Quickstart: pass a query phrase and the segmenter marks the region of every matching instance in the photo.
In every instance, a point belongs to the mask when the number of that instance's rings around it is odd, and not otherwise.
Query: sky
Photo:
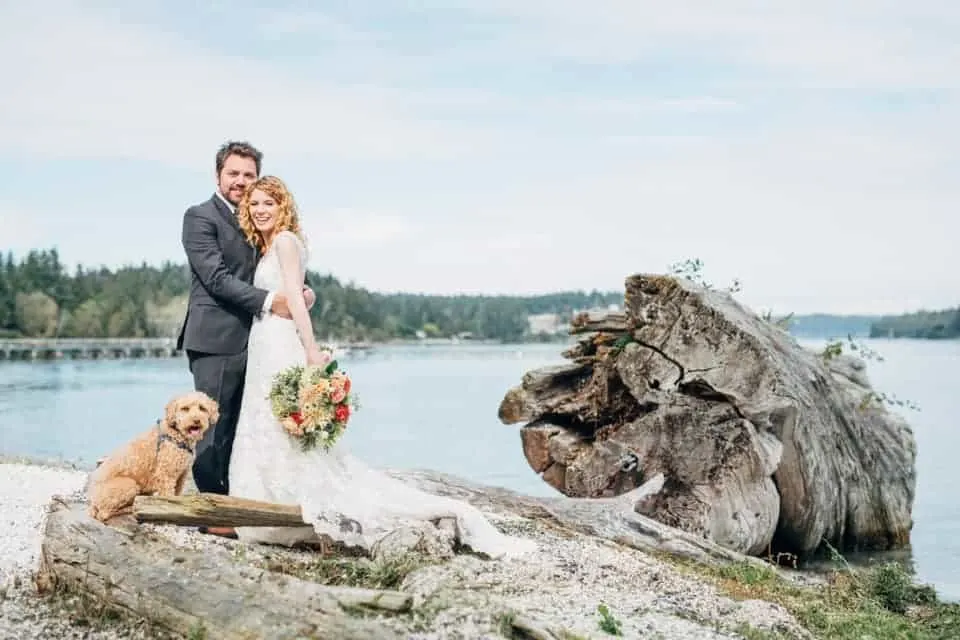
[[[620,290],[631,273],[665,273],[671,264],[695,258],[705,263],[704,277],[719,286],[739,278],[741,302],[778,313],[892,313],[960,305],[960,272],[955,263],[960,232],[960,4],[945,0],[760,3],[621,0],[456,0],[404,4],[385,0],[309,2],[142,0],[120,9],[102,1],[0,2],[0,251],[56,247],[67,265],[108,266],[186,260],[179,240],[183,211],[213,194],[215,149],[227,139],[249,140],[264,152],[264,173],[281,176],[296,195],[310,249],[310,269],[379,291],[527,294],[576,289]]]

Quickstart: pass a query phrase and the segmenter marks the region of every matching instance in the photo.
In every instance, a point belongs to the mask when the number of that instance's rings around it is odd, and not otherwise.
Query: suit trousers
[[[190,370],[193,376],[195,390],[206,393],[218,403],[220,415],[217,424],[206,432],[197,447],[197,454],[193,466],[193,475],[198,491],[225,495],[229,493],[229,464],[241,405],[246,372],[247,353],[245,349],[238,354],[210,354],[188,350],[187,354]]]

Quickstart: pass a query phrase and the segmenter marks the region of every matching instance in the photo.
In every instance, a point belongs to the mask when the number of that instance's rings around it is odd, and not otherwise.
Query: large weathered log
[[[744,561],[743,556],[702,538],[665,525],[637,513],[632,506],[647,494],[658,491],[663,477],[650,478],[647,484],[626,495],[611,499],[537,498],[501,488],[481,485],[453,476],[427,471],[393,471],[389,474],[429,493],[451,497],[471,503],[481,509],[510,513],[521,517],[553,522],[557,525],[624,544],[645,551],[668,553],[710,564]],[[237,498],[200,494],[165,498],[141,496],[135,500],[135,514],[143,521],[172,524],[220,526],[302,526],[299,507],[266,503]]]
[[[257,527],[298,527],[307,524],[302,520],[300,507],[296,505],[282,505],[217,494],[202,493],[182,496],[139,496],[134,499],[133,515],[140,522],[156,522],[181,525],[192,525],[240,527],[246,526]]]
[[[326,586],[236,563],[225,549],[209,549],[203,553],[176,547],[140,532],[128,534],[102,524],[85,515],[84,505],[54,500],[44,523],[38,584],[48,589],[60,586],[83,591],[149,620],[154,624],[186,636],[202,628],[205,638],[234,640],[260,638],[281,639],[311,637],[364,639],[373,638],[400,638],[398,634],[373,619],[349,615],[348,611],[363,607],[372,611],[407,611],[412,605],[412,596],[397,592]]]
[[[743,553],[758,554],[769,547],[801,554],[815,550],[824,540],[841,549],[897,547],[908,543],[915,486],[915,444],[909,424],[877,403],[864,402],[872,393],[862,361],[846,356],[828,360],[802,347],[787,333],[741,306],[728,294],[669,277],[637,275],[626,279],[626,320],[591,318],[590,326],[623,325],[635,328],[593,359],[528,373],[518,387],[509,390],[501,404],[500,419],[505,423],[526,423],[521,432],[524,452],[530,464],[550,484],[568,496],[593,497],[622,495],[658,472],[666,478],[661,491],[638,502],[636,511]],[[583,356],[590,348],[583,343],[567,356]]]
[[[527,496],[507,489],[482,485],[449,475],[427,471],[391,471],[392,475],[425,491],[466,501],[483,510],[511,513],[528,518],[551,521],[562,527],[609,540],[646,552],[665,553],[711,565],[748,562],[752,559],[701,537],[664,524],[636,512],[634,505],[660,490],[664,476],[653,476],[643,485],[627,493],[611,498],[581,499],[560,496],[549,498]]]

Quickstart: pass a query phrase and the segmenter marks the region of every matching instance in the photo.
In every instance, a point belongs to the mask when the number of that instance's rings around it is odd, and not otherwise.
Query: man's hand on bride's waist
[[[288,319],[292,319],[292,315],[286,295],[281,292],[277,292],[274,296],[270,308],[270,312],[274,315]],[[304,286],[303,293],[305,305],[308,310],[315,304],[316,296],[311,288]]]

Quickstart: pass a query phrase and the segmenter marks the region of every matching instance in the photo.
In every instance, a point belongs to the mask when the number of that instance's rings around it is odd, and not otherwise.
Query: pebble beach
[[[454,594],[453,604],[438,614],[430,631],[405,632],[399,620],[397,629],[410,639],[469,638],[498,638],[496,617],[509,610],[586,638],[610,637],[597,630],[597,605],[603,602],[623,622],[623,638],[715,639],[740,637],[737,627],[774,630],[799,638],[806,635],[783,608],[765,601],[736,601],[716,592],[714,588],[647,554],[598,539],[531,526],[528,521],[504,514],[490,514],[499,527],[518,535],[528,535],[540,541],[541,552],[525,560],[489,562],[470,556],[457,556],[450,561],[415,571],[401,587],[421,600],[440,594]],[[117,620],[102,628],[76,625],[68,609],[35,594],[32,576],[39,559],[41,523],[51,495],[81,496],[88,472],[80,469],[0,460],[0,499],[3,505],[0,550],[0,638],[86,638],[104,640],[166,637],[141,622]],[[178,546],[202,550],[207,545],[243,546],[239,542],[204,536],[184,527],[156,527],[156,531]],[[299,552],[256,546],[235,549],[251,562],[269,555],[286,554],[289,562],[296,562]]]
[[[40,548],[40,529],[47,504],[53,495],[74,496],[82,493],[87,477],[85,470],[52,464],[0,460],[0,570],[0,640],[45,639],[72,639],[108,640],[154,638],[159,636],[139,624],[119,622],[101,630],[78,624],[68,608],[60,602],[38,597],[33,584],[33,573],[38,565]]]

